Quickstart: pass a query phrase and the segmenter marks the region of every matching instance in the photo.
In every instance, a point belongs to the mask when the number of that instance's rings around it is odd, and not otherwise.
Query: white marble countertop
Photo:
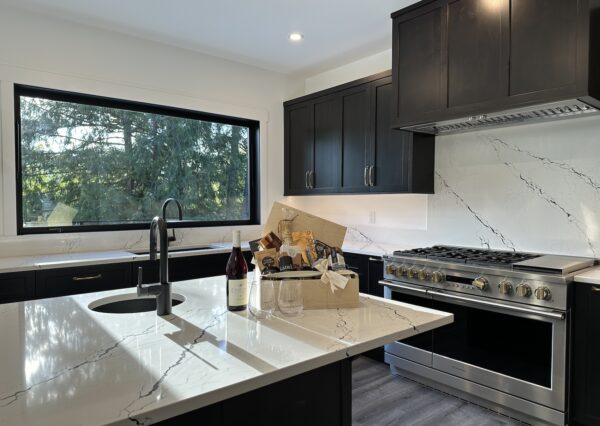
[[[226,311],[224,276],[205,279],[174,283],[173,291],[187,297],[185,302],[173,308],[173,315],[158,317],[155,312],[131,314],[108,314],[91,311],[87,306],[97,298],[130,293],[130,289],[0,305],[0,340],[3,346],[0,367],[0,425],[53,425],[149,424],[229,398],[388,343],[453,322],[450,314],[361,294],[360,308],[350,309],[305,311],[301,317],[290,318],[276,315],[269,319],[257,320],[243,313],[234,313]]]
[[[149,260],[149,254],[139,254],[141,250],[115,250],[113,251],[97,251],[62,254],[4,257],[0,257],[0,273],[20,272],[33,270],[83,266],[112,263],[116,263]],[[353,241],[344,243],[342,249],[347,252],[378,257],[390,253],[395,250],[409,248],[404,246],[376,243],[369,241]],[[214,243],[205,245],[212,247],[195,250],[180,250],[187,247],[170,247],[169,258],[228,253],[231,249],[231,243]],[[242,242],[242,250],[249,250],[248,242]]]
[[[18,272],[22,271],[95,265],[100,264],[129,262],[136,261],[144,261],[149,259],[149,255],[145,253],[140,254],[140,250],[133,250],[129,251],[121,250],[115,250],[113,251],[97,251],[62,254],[5,257],[0,257],[0,273]],[[218,244],[207,244],[210,248],[203,248],[195,250],[180,250],[184,247],[170,247],[169,258],[226,253],[231,251],[232,243],[220,243]],[[249,250],[248,242],[242,243],[242,250]]]
[[[596,266],[587,270],[586,272],[581,273],[574,276],[574,281],[577,282],[593,284],[600,284],[600,266]]]

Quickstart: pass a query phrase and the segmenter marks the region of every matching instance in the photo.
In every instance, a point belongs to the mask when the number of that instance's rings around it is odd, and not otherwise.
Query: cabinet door
[[[50,269],[36,272],[36,287],[35,292],[37,298],[42,298],[63,296],[91,292],[108,290],[128,287],[132,285],[131,274],[131,263],[116,263],[115,264],[88,266],[72,268]]]
[[[391,120],[390,107],[392,99],[392,86],[391,77],[377,81],[372,84],[371,111],[373,126],[372,138],[370,146],[370,166],[374,169],[369,171],[372,175],[373,185],[369,190],[373,192],[407,192],[409,188],[409,174],[411,167],[410,146],[412,138],[412,133],[391,128]]]
[[[304,194],[308,192],[308,174],[313,168],[314,145],[313,132],[313,105],[309,102],[300,103],[286,108],[284,117],[285,123],[285,171],[284,195]]]
[[[550,95],[554,91],[567,88],[575,85],[577,57],[578,0],[511,0],[511,38],[510,61],[510,94],[515,95],[539,92],[546,92]]]
[[[352,253],[345,253],[344,258],[348,269],[353,271],[358,274],[359,280],[359,291],[362,293],[368,294],[369,285],[368,278],[368,256]]]
[[[364,192],[368,190],[367,178],[368,166],[367,160],[370,137],[369,109],[370,105],[369,86],[366,84],[341,92],[342,119],[341,162],[340,192]]]
[[[574,332],[573,375],[571,400],[573,405],[572,410],[573,424],[580,425],[596,425],[600,424],[600,380],[600,369],[598,365],[600,358],[600,316],[600,286],[580,283],[575,284]]]
[[[309,175],[309,184],[310,188],[309,193],[320,193],[337,192],[338,188],[338,176],[340,153],[342,120],[341,107],[341,97],[336,94],[316,99],[313,105],[314,137],[314,166]]]
[[[445,36],[446,14],[445,1],[435,1],[406,14],[396,17],[393,22],[393,75],[394,83],[393,114],[393,125],[398,126],[430,121],[433,117],[438,120],[440,113],[446,109],[447,80],[446,45]]]
[[[509,0],[455,0],[448,3],[448,108],[464,106],[507,97],[508,92],[509,10]]]
[[[17,272],[15,273],[8,273],[0,274],[0,304],[29,300],[34,299],[35,279],[35,272]]]

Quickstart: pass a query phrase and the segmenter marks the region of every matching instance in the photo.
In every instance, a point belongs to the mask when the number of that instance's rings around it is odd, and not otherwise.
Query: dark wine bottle
[[[248,297],[248,288],[247,277],[248,269],[247,264],[241,250],[240,239],[240,231],[233,230],[233,246],[232,251],[226,266],[227,291],[227,308],[231,311],[240,311],[247,309]]]

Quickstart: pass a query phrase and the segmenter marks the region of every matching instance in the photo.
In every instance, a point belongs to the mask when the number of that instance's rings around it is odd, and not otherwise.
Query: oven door
[[[433,308],[454,314],[454,323],[435,330],[433,340],[433,368],[558,410],[564,411],[566,403],[565,390],[567,333],[566,313],[547,310],[533,309],[513,303],[501,303],[474,296],[466,296],[432,290]]]
[[[402,358],[430,367],[433,365],[433,356],[432,352],[433,342],[433,331],[428,331],[402,340],[385,345],[385,351]],[[380,281],[380,284],[384,285],[384,297],[390,299],[410,304],[428,308],[432,308],[433,301],[431,296],[427,294],[426,290],[410,284],[405,284],[393,283],[385,281]]]

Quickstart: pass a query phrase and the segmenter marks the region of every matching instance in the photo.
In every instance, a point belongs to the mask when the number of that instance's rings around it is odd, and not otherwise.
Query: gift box
[[[323,271],[304,271],[288,271],[269,274],[263,274],[262,279],[274,280],[276,297],[280,285],[285,285],[285,280],[301,280],[304,304],[304,309],[321,309],[354,308],[359,306],[359,275],[349,270]],[[314,239],[322,242],[332,247],[342,247],[346,232],[346,227],[292,207],[282,203],[274,202],[263,230],[263,238],[273,232],[283,242],[292,232],[312,231]]]

